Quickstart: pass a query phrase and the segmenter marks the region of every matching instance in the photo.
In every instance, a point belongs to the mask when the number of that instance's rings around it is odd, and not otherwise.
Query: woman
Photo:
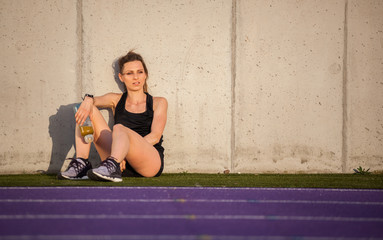
[[[133,176],[152,177],[161,175],[164,164],[164,159],[162,143],[162,136],[167,118],[167,99],[160,97],[153,97],[147,93],[147,82],[148,72],[143,58],[137,53],[130,51],[127,55],[120,58],[118,62],[120,67],[119,78],[124,84],[127,90],[124,94],[116,93],[110,93],[97,97],[86,94],[75,116],[76,120],[75,140],[76,146],[76,158],[71,161],[66,171],[58,174],[58,179],[85,179],[90,178],[94,180],[121,182],[123,176]],[[89,115],[92,122],[94,131],[94,143],[98,153],[103,160],[98,168],[92,168],[88,160],[91,145],[86,143],[80,133],[79,126],[83,124]],[[114,114],[115,124],[112,131],[97,108],[111,108]]]

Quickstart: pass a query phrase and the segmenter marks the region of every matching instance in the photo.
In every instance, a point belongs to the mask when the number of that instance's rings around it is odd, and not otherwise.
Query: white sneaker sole
[[[117,182],[121,182],[124,181],[120,178],[113,178],[106,176],[104,176],[96,172],[92,171],[93,174],[100,178],[108,181]]]
[[[85,180],[89,179],[87,175],[86,175],[81,178],[73,178],[63,175],[59,175],[62,177],[60,179],[75,180]]]

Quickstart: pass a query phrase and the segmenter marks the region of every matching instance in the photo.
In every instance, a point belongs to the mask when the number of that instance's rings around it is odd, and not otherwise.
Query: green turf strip
[[[183,187],[248,187],[291,188],[343,188],[372,189],[383,189],[383,174],[371,174],[367,175],[347,174],[200,174],[183,173],[179,174],[164,174],[160,177],[156,178],[124,178],[122,183],[103,182],[99,182],[88,180],[73,181],[67,180],[57,180],[55,175],[36,174],[14,175],[0,175],[0,186],[5,187],[11,186],[16,187],[29,187],[42,186],[46,187],[63,186],[139,186],[146,187],[150,186]]]

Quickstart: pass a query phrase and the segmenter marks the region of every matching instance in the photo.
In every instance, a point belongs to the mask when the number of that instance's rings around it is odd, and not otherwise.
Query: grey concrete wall
[[[0,4],[0,62],[1,69],[0,112],[1,123],[0,128],[0,173],[28,173],[40,170],[46,171],[51,160],[62,162],[72,145],[74,137],[72,110],[67,106],[77,100],[76,93],[79,84],[77,72],[78,60],[77,16],[76,1],[32,1],[18,0],[14,1],[2,0]]]
[[[250,0],[238,2],[238,32],[235,127],[236,125],[235,148],[235,160],[234,169],[238,171],[285,172],[340,172],[342,153],[342,97],[344,45],[344,1],[327,0],[323,1],[256,1]]]
[[[348,41],[347,62],[347,130],[347,161],[344,166],[346,170],[359,165],[365,166],[372,169],[383,169],[383,59],[383,1],[375,0],[363,1],[351,0],[348,5],[348,33],[347,37]]]
[[[382,82],[383,72],[383,2],[379,0],[311,0],[297,1],[235,0],[199,1],[83,0],[16,1],[0,0],[1,102],[0,120],[0,173],[32,173],[40,171],[54,172],[65,166],[64,159],[74,155],[74,121],[72,107],[84,93],[104,94],[111,91],[120,93],[121,87],[116,80],[114,63],[118,57],[133,49],[142,54],[149,68],[149,90],[152,95],[166,97],[169,103],[168,122],[165,131],[165,172],[221,172],[226,169],[236,172],[349,172],[360,165],[375,170],[383,170],[382,116],[383,112]],[[92,162],[101,161],[92,148]],[[103,109],[104,116],[109,120],[111,113]]]

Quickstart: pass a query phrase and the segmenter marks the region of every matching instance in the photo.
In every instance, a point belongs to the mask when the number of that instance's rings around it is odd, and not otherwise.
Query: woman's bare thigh
[[[161,167],[161,159],[159,154],[155,147],[148,142],[141,136],[139,134],[128,128],[124,127],[124,129],[129,137],[129,150],[127,155],[125,158],[128,162],[137,172],[143,176],[148,177],[152,177],[157,174]]]

